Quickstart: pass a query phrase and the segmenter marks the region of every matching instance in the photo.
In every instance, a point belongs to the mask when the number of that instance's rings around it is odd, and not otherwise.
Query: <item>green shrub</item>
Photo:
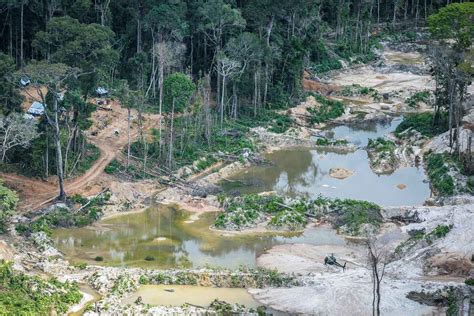
[[[440,195],[445,196],[449,196],[455,194],[455,183],[453,178],[450,174],[450,170],[445,154],[425,153],[426,170],[432,186]]]
[[[330,140],[326,138],[322,137],[316,140],[316,145],[319,146],[329,147],[334,146],[344,146],[348,144],[348,141],[343,139],[335,140]]]
[[[89,225],[101,218],[102,214],[102,208],[110,198],[110,193],[105,193],[88,200],[80,196],[74,196],[73,199],[74,203],[79,202],[84,206],[78,211],[72,211],[67,208],[58,207],[48,213],[41,216],[35,220],[28,224],[20,224],[16,226],[17,232],[24,235],[42,231],[49,235],[52,233],[52,228],[61,227],[81,227]]]
[[[418,103],[422,102],[427,104],[429,101],[431,93],[429,90],[423,90],[425,91],[420,91],[415,93],[411,96],[408,98],[407,98],[405,102],[411,107],[417,107]]]
[[[437,122],[433,121],[433,113],[418,113],[416,114],[411,114],[406,116],[401,123],[397,127],[395,131],[395,136],[400,137],[401,133],[408,129],[413,129],[419,132],[423,135],[427,137],[432,137],[443,133],[448,130],[448,125],[447,120],[445,115],[443,115],[439,118]]]
[[[90,143],[87,143],[86,150],[84,155],[79,161],[77,164],[73,174],[75,176],[81,175],[88,171],[100,157],[100,149],[94,145]],[[74,162],[74,159],[70,159],[71,163]],[[70,167],[73,168],[73,166]]]
[[[79,303],[82,297],[77,284],[65,283],[60,282],[56,279],[44,280],[38,277],[32,277],[18,272],[14,272],[11,265],[0,261],[0,315],[51,315],[53,310],[58,314],[65,314],[70,306]]]
[[[217,162],[217,158],[216,160],[213,156],[209,156],[204,159],[201,159],[197,162],[196,167],[197,169],[201,171],[206,169],[208,168]]]
[[[384,138],[378,137],[380,138],[373,139],[369,139],[368,143],[368,147],[369,149],[373,149],[378,152],[384,152],[393,153],[396,148],[396,146],[394,142]]]
[[[383,219],[381,213],[380,214],[381,208],[377,205],[371,202],[349,199],[336,199],[329,202],[329,207],[337,216],[334,223],[337,228],[344,226],[346,227],[348,232],[355,235],[359,234],[361,226],[365,224],[370,224],[376,227],[379,227]]]
[[[114,175],[115,174],[119,173],[122,169],[122,167],[120,163],[115,159],[114,159],[105,167],[104,171],[108,174]]]
[[[452,225],[438,225],[430,233],[425,235],[425,240],[430,244],[432,244],[434,240],[441,238],[443,238],[451,231],[452,227]]]
[[[86,269],[87,267],[87,263],[77,263],[79,264],[75,264],[74,266],[79,269],[82,270]]]
[[[446,236],[450,231],[452,228],[452,226],[442,225],[438,225],[431,233],[434,237],[438,238],[442,238]]]
[[[269,223],[269,226],[277,228],[286,228],[290,230],[299,230],[304,229],[307,223],[307,218],[305,214],[301,212],[296,210],[287,209],[277,213],[275,216],[273,216]]]
[[[10,218],[14,213],[19,199],[16,193],[6,187],[0,182],[0,235],[6,231],[6,226]]]
[[[474,278],[469,278],[465,280],[465,284],[469,286],[474,286]]]
[[[271,226],[280,227],[286,226],[291,229],[299,229],[301,225],[306,223],[306,219],[304,215],[308,208],[308,202],[297,200],[293,200],[285,204],[284,198],[276,195],[264,196],[254,194],[250,194],[239,197],[231,197],[221,198],[221,205],[225,211],[217,215],[214,225],[218,228],[235,228],[252,227],[258,222],[262,221],[266,216],[272,216]]]
[[[339,101],[331,100],[327,98],[320,95],[313,95],[315,98],[321,105],[319,108],[310,108],[307,110],[311,113],[310,123],[313,124],[323,123],[337,118],[343,114],[345,109],[343,103]]]

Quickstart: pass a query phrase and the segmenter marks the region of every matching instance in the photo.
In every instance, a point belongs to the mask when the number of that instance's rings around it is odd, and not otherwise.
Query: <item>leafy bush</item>
[[[119,173],[122,169],[122,167],[120,163],[115,159],[114,159],[105,167],[104,171],[108,174],[114,175],[115,174]]]
[[[200,159],[196,164],[197,169],[201,171],[206,169],[208,168],[217,162],[217,159],[212,156],[209,156],[204,159]]]
[[[444,238],[451,230],[452,229],[452,225],[441,225],[443,224],[436,226],[429,234],[425,235],[425,240],[430,244],[435,240],[440,238]]]
[[[446,117],[443,114],[437,123],[433,121],[433,114],[429,113],[419,113],[407,115],[396,129],[395,133],[397,137],[400,137],[401,133],[408,129],[413,129],[419,132],[423,135],[428,137],[432,137],[443,133],[448,130],[448,125]]]
[[[332,140],[326,139],[328,138],[321,137],[316,140],[316,145],[319,146],[331,147],[332,146],[343,146],[348,145],[348,141],[344,139]]]
[[[82,296],[76,283],[64,283],[60,282],[56,279],[44,280],[38,277],[31,277],[21,273],[14,272],[10,264],[0,262],[0,314],[5,315],[49,315],[54,313],[64,314],[70,306],[79,302]]]
[[[75,176],[81,175],[88,171],[99,158],[100,156],[100,149],[94,145],[87,142],[86,151],[84,155],[79,161],[73,174]]]
[[[322,123],[337,118],[343,114],[345,109],[343,103],[339,101],[331,100],[327,98],[320,95],[313,95],[315,98],[321,105],[319,108],[310,108],[307,110],[311,113],[310,123],[313,124]]]
[[[223,229],[238,229],[255,226],[256,224],[270,218],[269,226],[275,228],[284,228],[292,230],[298,230],[304,228],[308,220],[307,214],[310,214],[328,219],[337,228],[344,226],[349,234],[358,234],[362,225],[366,224],[370,224],[378,228],[382,222],[382,217],[380,211],[380,207],[376,204],[364,201],[345,199],[336,199],[334,200],[320,196],[315,200],[283,198],[277,195],[263,196],[252,194],[236,197],[230,197],[220,196],[219,200],[225,211],[218,215],[215,221],[215,227]]]
[[[6,187],[0,182],[0,234],[6,232],[6,225],[9,219],[14,213],[19,199],[16,193]]]
[[[269,223],[270,227],[281,228],[287,228],[290,230],[301,230],[306,226],[307,222],[307,218],[305,214],[301,212],[294,210],[290,209],[286,209],[277,213],[275,216],[273,216]]]
[[[248,128],[259,127],[259,126],[268,127],[269,125],[269,131],[276,133],[283,133],[287,131],[293,124],[292,119],[287,115],[279,113],[277,111],[270,109],[262,109],[255,117],[252,113],[248,113],[241,116],[239,120],[239,124]]]
[[[22,224],[17,225],[16,229],[18,233],[25,235],[42,231],[49,235],[52,233],[51,229],[57,227],[81,227],[89,225],[101,218],[102,214],[102,208],[110,198],[110,194],[105,193],[90,200],[85,199],[81,197],[75,196],[74,201],[81,201],[83,207],[78,211],[71,211],[71,209],[59,207],[46,214],[41,216],[37,219],[26,225]]]
[[[171,113],[173,106],[174,101],[174,112],[182,112],[187,105],[196,87],[191,78],[185,74],[177,72],[170,75],[166,77],[163,83],[164,105],[164,111]]]
[[[395,143],[387,139],[383,138],[378,138],[376,139],[369,139],[368,144],[368,151],[370,159],[371,166],[376,167],[387,163],[391,166],[397,166],[397,158],[395,152],[396,147]]]
[[[474,278],[469,278],[465,280],[465,284],[469,286],[474,286]]]
[[[426,90],[422,91],[418,91],[408,98],[407,98],[405,102],[411,107],[417,107],[418,103],[422,102],[424,103],[428,103],[430,98],[431,93],[429,90]]]
[[[339,199],[331,200],[323,197],[319,197],[313,201],[313,204],[319,212],[318,216],[322,216],[326,215],[329,216],[329,220],[336,228],[340,228],[344,226],[345,230],[352,235],[356,235],[360,233],[361,226],[365,224],[369,224],[375,227],[379,227],[382,222],[381,208],[377,205],[373,203],[365,201],[348,199]]]
[[[218,215],[215,221],[215,227],[225,229],[238,229],[248,227],[252,227],[256,224],[265,220],[266,216],[272,216],[270,226],[279,227],[286,227],[292,229],[299,229],[306,224],[306,219],[304,215],[308,208],[308,202],[301,200],[285,200],[284,198],[276,195],[266,196],[262,196],[254,194],[250,194],[239,197],[226,197],[220,199],[224,211]]]
[[[455,185],[454,178],[451,176],[445,154],[425,153],[426,170],[432,186],[440,195],[445,196],[449,196],[455,194]]]
[[[382,152],[393,153],[396,147],[395,143],[394,142],[384,138],[378,137],[380,138],[373,139],[369,139],[368,144],[368,148],[374,150],[378,152]]]

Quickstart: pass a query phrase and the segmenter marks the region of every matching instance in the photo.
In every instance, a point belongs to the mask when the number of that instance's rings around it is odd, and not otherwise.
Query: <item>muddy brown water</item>
[[[118,266],[135,266],[151,268],[201,267],[209,266],[214,267],[237,268],[242,265],[252,267],[256,266],[256,256],[275,245],[289,243],[302,243],[332,245],[345,245],[344,239],[328,227],[310,227],[302,233],[228,234],[210,229],[217,215],[216,213],[203,213],[198,220],[189,222],[193,214],[172,206],[160,206],[151,208],[141,213],[125,215],[104,220],[93,226],[73,229],[58,229],[53,232],[53,239],[56,245],[72,263],[85,263]],[[101,256],[104,261],[95,261],[94,258]]]
[[[267,154],[266,158],[271,164],[250,167],[222,182],[221,185],[224,190],[231,193],[255,193],[271,191],[290,196],[303,196],[311,199],[321,195],[333,198],[347,198],[371,201],[380,205],[386,206],[421,205],[430,197],[431,191],[426,175],[422,167],[401,167],[391,174],[377,175],[370,169],[367,151],[364,149],[370,138],[382,137],[394,131],[401,122],[401,118],[396,118],[388,123],[366,123],[356,126],[336,126],[321,133],[327,137],[335,139],[345,139],[359,147],[355,152],[349,153],[305,148],[280,150]],[[336,179],[329,176],[330,168],[344,168],[352,171],[353,175],[345,179]],[[399,189],[400,185],[405,185],[403,190]]]
[[[168,306],[181,306],[185,304],[190,304],[203,307],[209,307],[214,300],[224,301],[231,304],[241,304],[249,308],[257,308],[259,305],[245,289],[239,288],[219,288],[184,285],[143,285],[134,293],[124,300],[124,304],[133,304],[140,296],[143,303],[157,306],[161,305]]]

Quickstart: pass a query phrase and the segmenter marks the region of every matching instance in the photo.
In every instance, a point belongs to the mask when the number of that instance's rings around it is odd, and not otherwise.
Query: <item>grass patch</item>
[[[438,239],[443,238],[450,232],[453,226],[451,225],[437,225],[435,228],[435,229],[425,236],[425,240],[430,244],[432,244],[434,240]]]
[[[394,134],[398,137],[401,137],[403,132],[409,129],[415,130],[419,132],[423,135],[427,137],[433,137],[440,134],[445,133],[448,129],[448,124],[446,116],[444,114],[439,120],[439,122],[434,122],[432,113],[419,113],[407,115],[396,129]]]
[[[64,283],[60,282],[56,279],[44,280],[38,277],[31,277],[21,273],[14,272],[10,264],[0,261],[0,314],[5,315],[38,315],[63,314],[67,311],[70,306],[79,302],[82,296],[76,283]]]

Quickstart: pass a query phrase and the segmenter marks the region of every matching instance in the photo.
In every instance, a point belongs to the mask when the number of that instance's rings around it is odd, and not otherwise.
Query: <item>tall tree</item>
[[[66,197],[64,182],[64,176],[63,153],[61,143],[60,114],[62,113],[59,104],[59,96],[67,81],[78,76],[78,70],[63,64],[32,63],[25,67],[20,75],[26,75],[31,78],[32,86],[34,87],[39,98],[37,101],[44,105],[44,113],[47,123],[52,127],[56,152],[56,161],[59,191],[58,199],[64,201]],[[47,105],[47,93],[51,94],[52,98],[52,105]],[[44,89],[46,87],[46,93]]]

